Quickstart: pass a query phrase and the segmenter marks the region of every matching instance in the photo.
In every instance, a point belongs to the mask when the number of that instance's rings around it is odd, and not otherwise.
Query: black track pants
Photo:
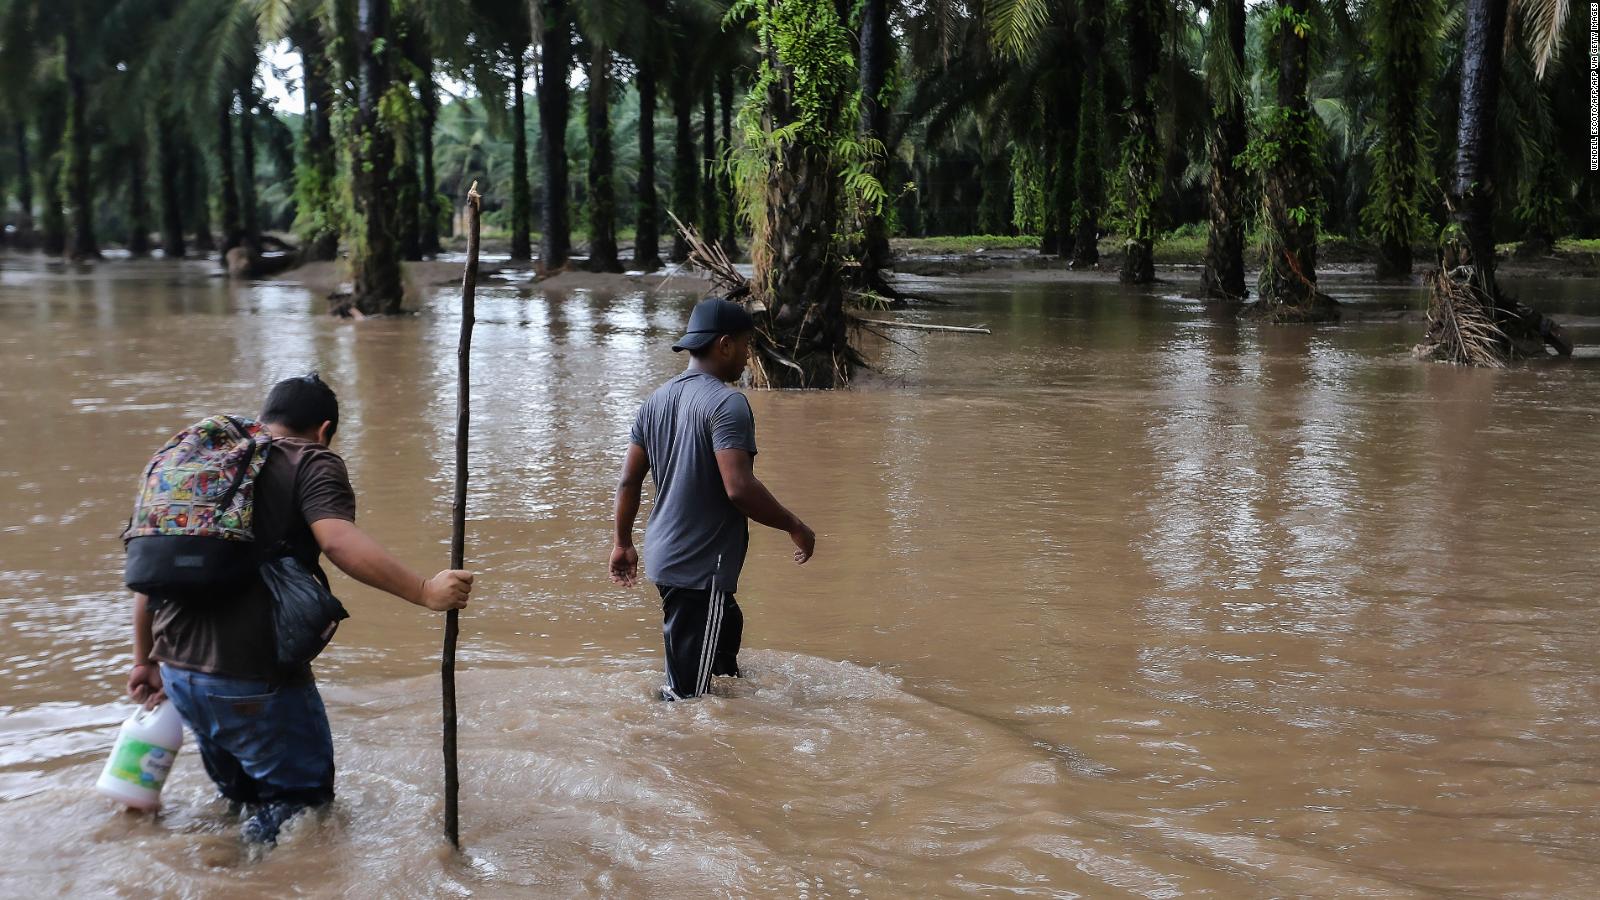
[[[715,588],[698,590],[658,585],[663,604],[663,632],[665,648],[667,681],[662,694],[665,699],[685,699],[706,693],[713,675],[740,675],[736,657],[741,643],[743,617],[733,595],[719,592]]]

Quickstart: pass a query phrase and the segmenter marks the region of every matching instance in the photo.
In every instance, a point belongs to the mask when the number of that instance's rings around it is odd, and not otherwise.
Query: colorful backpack
[[[155,597],[180,600],[203,599],[256,576],[259,562],[254,542],[253,519],[253,487],[270,447],[271,436],[259,422],[228,416],[212,416],[179,432],[150,460],[138,492],[132,518],[122,536],[126,544],[125,581],[129,589]]]

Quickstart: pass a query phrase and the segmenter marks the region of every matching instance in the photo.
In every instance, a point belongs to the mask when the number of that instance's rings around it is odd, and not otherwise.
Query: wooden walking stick
[[[479,250],[481,199],[474,180],[467,197],[468,227],[468,249],[462,289],[461,329],[457,355],[458,365],[457,418],[454,493],[452,509],[451,569],[462,569],[464,564],[465,512],[468,466],[469,386],[469,356],[475,313],[475,292]],[[457,734],[457,721],[455,679],[455,654],[459,628],[459,612],[453,609],[447,612],[441,671],[443,714],[443,747],[445,767],[445,833],[452,845],[459,849]]]

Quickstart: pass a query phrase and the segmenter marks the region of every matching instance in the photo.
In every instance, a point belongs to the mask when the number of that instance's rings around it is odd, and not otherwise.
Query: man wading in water
[[[802,565],[814,554],[815,533],[782,505],[753,474],[754,420],[747,398],[727,384],[740,378],[749,360],[754,321],[740,304],[716,298],[702,301],[693,310],[686,333],[671,349],[691,352],[688,370],[657,389],[641,408],[634,423],[615,502],[615,544],[609,563],[611,581],[630,587],[637,582],[638,554],[631,539],[647,471],[653,474],[657,494],[646,532],[646,573],[662,597],[667,682],[659,692],[663,700],[687,699],[707,692],[712,675],[739,676],[737,661],[743,618],[734,596],[748,544],[747,518],[788,533],[795,545],[794,560]]]
[[[127,683],[133,700],[149,705],[169,698],[194,735],[205,769],[226,799],[252,808],[242,834],[251,842],[274,843],[282,823],[300,810],[329,803],[335,794],[333,748],[327,715],[308,664],[293,672],[278,669],[271,591],[258,577],[232,595],[199,603],[163,602],[135,594],[134,664]],[[338,403],[333,390],[313,374],[280,382],[270,391],[259,419],[274,438],[253,488],[256,541],[265,548],[283,544],[307,569],[316,570],[321,553],[354,579],[435,612],[465,607],[474,577],[466,571],[446,570],[424,580],[355,526],[355,497],[342,459],[328,448],[338,425]]]

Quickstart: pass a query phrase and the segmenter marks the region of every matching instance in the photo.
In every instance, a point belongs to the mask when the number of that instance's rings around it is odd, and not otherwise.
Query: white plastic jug
[[[123,723],[110,757],[99,778],[96,787],[104,795],[138,809],[156,809],[160,802],[160,793],[183,741],[183,729],[180,715],[171,703],[164,702],[151,710],[139,709]]]

